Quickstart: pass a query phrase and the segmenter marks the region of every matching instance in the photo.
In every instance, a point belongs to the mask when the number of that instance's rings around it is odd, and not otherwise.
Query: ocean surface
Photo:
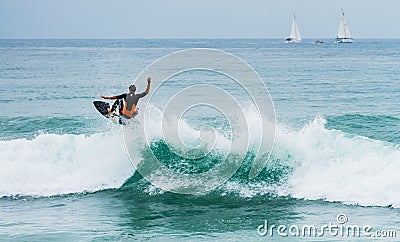
[[[0,240],[44,241],[101,241],[105,240],[194,241],[201,240],[212,241],[315,240],[400,240],[400,39],[357,39],[351,44],[334,44],[332,39],[326,39],[324,44],[314,44],[312,39],[296,44],[284,44],[283,40],[241,39],[192,39],[166,40],[0,40]],[[163,56],[189,48],[213,48],[234,54],[252,66],[263,80],[270,93],[276,113],[276,140],[270,159],[263,171],[254,179],[247,178],[253,153],[249,151],[242,165],[233,177],[219,187],[205,194],[186,195],[163,191],[144,179],[133,167],[125,150],[122,128],[99,115],[91,103],[102,95],[115,95],[123,93],[144,68]],[[198,161],[182,158],[173,153],[166,141],[161,138],[153,140],[150,148],[166,166],[192,173],[205,171],[220,161],[218,155]],[[309,225],[318,228],[331,224],[338,226],[356,225],[361,227],[370,226],[369,232],[353,237],[327,230],[323,236],[292,235],[289,227]],[[218,116],[202,112],[192,112],[182,132],[190,135],[205,124],[216,128],[223,136],[228,124]],[[179,78],[166,84],[157,97],[162,104],[174,92]],[[136,158],[146,161],[146,151],[138,149]],[[137,80],[138,90],[145,89],[146,80]],[[272,224],[276,226],[272,234],[261,233],[265,227],[270,229]],[[185,85],[197,84],[196,72]],[[278,234],[278,226],[288,227]],[[208,93],[201,93],[206,101]]]

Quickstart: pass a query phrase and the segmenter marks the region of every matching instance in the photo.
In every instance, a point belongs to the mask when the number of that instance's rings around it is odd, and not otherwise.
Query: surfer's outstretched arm
[[[112,99],[110,100],[117,99],[121,99],[126,98],[126,94],[120,94],[122,95],[114,96],[107,96],[101,95],[100,97],[104,99]]]
[[[116,96],[107,96],[101,95],[100,97],[104,99],[116,99]]]

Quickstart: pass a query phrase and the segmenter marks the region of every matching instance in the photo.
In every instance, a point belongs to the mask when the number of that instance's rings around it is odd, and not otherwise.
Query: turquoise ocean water
[[[273,235],[260,236],[256,229],[267,220],[269,224],[289,226],[314,225],[318,228],[329,223],[339,225],[338,216],[345,215],[348,221],[341,225],[371,226],[371,239],[363,235],[350,240],[390,239],[394,241],[400,237],[400,87],[400,40],[365,39],[357,40],[352,44],[336,44],[327,39],[324,44],[314,45],[310,39],[298,44],[284,44],[282,40],[241,39],[207,40],[0,40],[0,240],[40,241],[45,240],[238,240],[342,240],[350,237],[329,234],[318,237],[279,235],[276,229]],[[188,48],[214,48],[226,51],[240,57],[255,69],[268,87],[276,112],[276,142],[270,161],[258,177],[252,180],[247,177],[253,153],[248,154],[241,168],[227,183],[204,195],[184,195],[165,192],[153,186],[134,171],[125,152],[121,128],[100,116],[91,103],[101,95],[113,95],[123,93],[139,73],[148,65],[167,54]],[[199,162],[182,159],[171,152],[163,139],[154,140],[150,148],[167,166],[190,172],[204,171],[219,161],[217,155]],[[226,129],[224,121],[209,115],[199,115],[188,121],[190,131],[205,123],[222,130]],[[171,80],[157,98],[162,102],[175,90],[176,81]],[[374,232],[397,231],[397,238],[381,238]],[[138,89],[144,89],[146,80],[138,80]],[[142,160],[146,160],[146,152],[138,150]]]

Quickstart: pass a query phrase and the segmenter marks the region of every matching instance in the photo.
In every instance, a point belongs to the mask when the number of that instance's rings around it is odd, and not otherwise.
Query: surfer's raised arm
[[[150,90],[151,77],[148,77],[147,80],[147,86],[144,92],[144,93],[148,94]]]

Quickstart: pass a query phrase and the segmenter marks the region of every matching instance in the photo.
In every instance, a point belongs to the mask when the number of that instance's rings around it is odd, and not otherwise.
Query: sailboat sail
[[[335,42],[338,43],[350,43],[353,41],[352,38],[345,16],[342,9],[342,15],[341,15],[339,27],[337,37]]]
[[[301,41],[301,36],[298,28],[298,24],[297,26],[295,15],[292,22],[292,24],[290,38],[294,39],[298,41]]]
[[[343,13],[342,14],[337,37],[340,38],[351,38],[351,34],[349,29],[347,23],[346,19]]]
[[[300,42],[302,40],[301,37],[298,26],[296,21],[296,17],[294,14],[293,17],[291,29],[290,35],[288,39],[286,39],[286,41],[287,43],[292,42]]]

